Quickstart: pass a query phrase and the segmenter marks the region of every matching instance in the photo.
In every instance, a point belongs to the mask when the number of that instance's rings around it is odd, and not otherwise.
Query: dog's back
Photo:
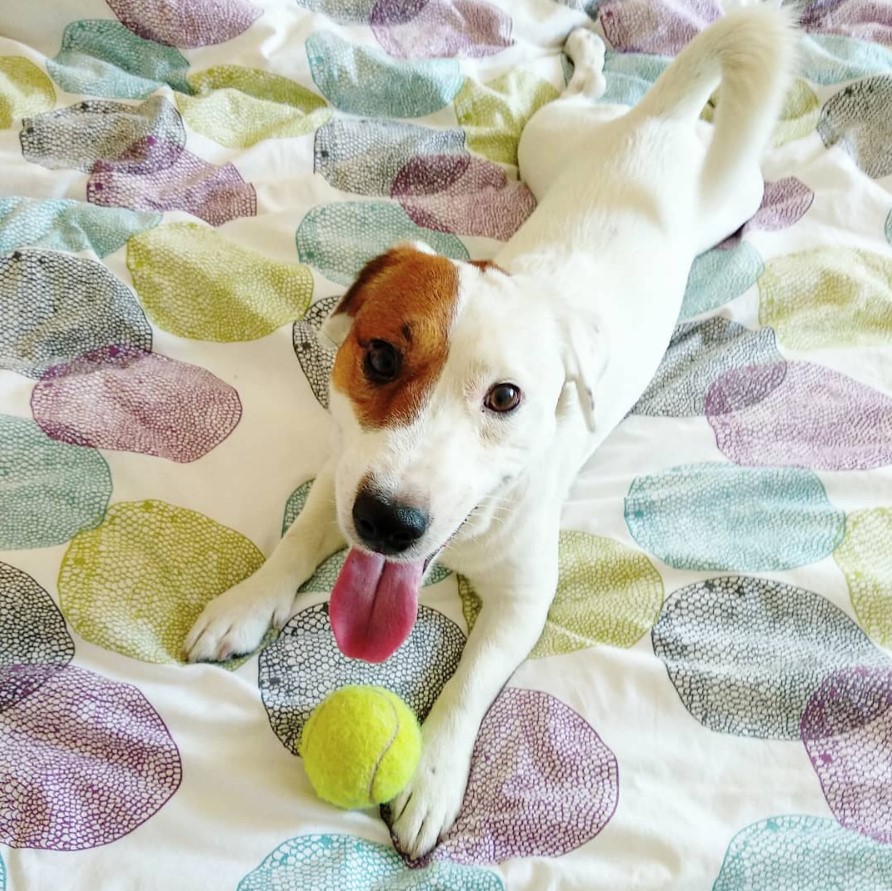
[[[758,208],[764,191],[760,162],[781,108],[795,54],[796,32],[790,12],[769,5],[736,10],[706,29],[685,48],[635,108],[596,103],[582,92],[571,92],[540,110],[526,126],[519,149],[520,171],[540,200],[537,209],[494,260],[508,270],[551,282],[547,295],[584,325],[593,323],[609,334],[610,359],[599,389],[612,395],[602,412],[596,444],[625,416],[653,375],[677,321],[691,264],[697,255],[736,231]],[[719,86],[714,126],[700,119],[701,111]],[[580,35],[601,45],[591,31]]]

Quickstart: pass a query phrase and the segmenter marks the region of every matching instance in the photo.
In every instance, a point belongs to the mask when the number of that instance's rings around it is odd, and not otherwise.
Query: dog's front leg
[[[294,602],[298,587],[311,575],[322,561],[345,544],[336,521],[334,485],[334,460],[329,460],[317,476],[310,490],[305,506],[264,564],[252,575],[217,597],[207,605],[195,623],[184,644],[188,661],[222,661],[234,655],[254,651],[270,626],[282,627],[294,612]]]
[[[542,633],[557,581],[557,545],[555,541],[553,569],[544,572],[541,566],[524,565],[523,571],[510,573],[514,581],[475,577],[472,582],[484,605],[469,636],[458,669],[444,688],[423,725],[423,750],[419,766],[410,784],[390,805],[391,828],[400,849],[414,859],[428,853],[457,818],[464,797],[474,744],[480,725],[490,706],[514,671],[527,656]],[[544,562],[550,561],[536,548]]]

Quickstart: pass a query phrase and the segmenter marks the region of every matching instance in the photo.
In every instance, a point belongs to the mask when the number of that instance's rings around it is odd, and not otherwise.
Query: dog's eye
[[[513,384],[509,383],[501,383],[493,386],[488,392],[484,400],[484,406],[493,412],[502,413],[512,412],[521,403],[521,390]]]
[[[381,340],[371,340],[365,355],[364,364],[364,371],[369,380],[378,383],[383,383],[391,381],[397,376],[401,367],[401,355],[391,344]]]

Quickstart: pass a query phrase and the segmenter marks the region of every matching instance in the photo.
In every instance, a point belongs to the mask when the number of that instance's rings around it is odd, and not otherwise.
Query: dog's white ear
[[[564,363],[566,382],[575,388],[577,397],[588,428],[593,432],[596,428],[596,395],[598,383],[607,364],[608,354],[607,344],[598,320],[584,316],[578,316],[567,321],[564,325]]]

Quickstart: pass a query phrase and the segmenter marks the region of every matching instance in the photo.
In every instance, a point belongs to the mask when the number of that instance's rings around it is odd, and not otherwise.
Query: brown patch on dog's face
[[[332,386],[351,399],[360,423],[365,427],[398,426],[408,424],[420,409],[442,370],[448,353],[448,333],[454,314],[458,288],[458,272],[452,260],[400,246],[371,261],[345,295],[334,314],[345,313],[353,318],[353,324],[338,350],[332,374]],[[389,345],[397,359],[393,376],[376,374],[375,367],[392,355],[380,345]]]

